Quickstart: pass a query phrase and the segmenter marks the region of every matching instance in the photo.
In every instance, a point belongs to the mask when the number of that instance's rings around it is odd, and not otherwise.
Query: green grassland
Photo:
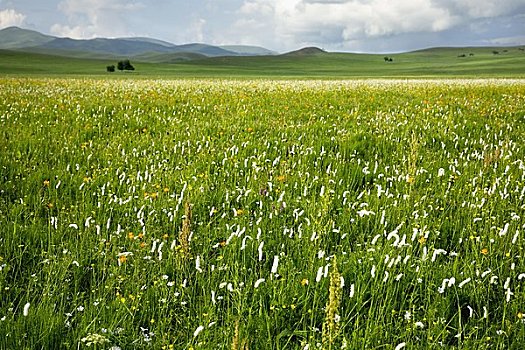
[[[521,349],[525,341],[525,86],[524,80],[357,80],[349,81],[305,80],[205,80],[0,78],[0,349]],[[233,69],[247,60],[230,59],[164,67],[170,73],[227,75],[238,69],[245,74],[267,60]],[[99,61],[66,60],[75,74],[97,73]],[[383,71],[409,60],[423,66],[423,57],[416,53],[395,56],[394,65],[378,62]],[[59,76],[68,71],[51,58],[43,63],[43,76],[53,66]],[[346,59],[334,54],[322,74],[335,75],[335,63]],[[19,72],[35,75],[35,64],[18,60]],[[280,69],[290,62],[284,56],[273,59]],[[480,61],[507,59],[475,53]],[[126,76],[141,76],[148,66],[137,63],[138,72]],[[307,57],[303,67],[314,67],[315,57]],[[359,56],[371,67],[368,56]]]
[[[340,78],[363,77],[503,77],[512,78],[525,77],[525,52],[518,47],[502,48],[439,48],[406,53],[385,55],[393,58],[393,62],[384,62],[384,55],[337,53],[327,53],[323,52],[303,54],[299,52],[275,56],[225,57],[203,58],[195,54],[160,54],[156,53],[144,54],[132,61],[137,70],[132,73],[118,74],[106,74],[105,67],[116,62],[118,58],[90,59],[85,58],[89,53],[75,53],[75,58],[52,55],[52,51],[37,53],[32,53],[9,51],[0,51],[0,74],[11,76],[24,75],[83,76],[106,76],[114,78],[188,78],[227,77],[244,78]],[[500,54],[493,54],[496,49]],[[65,54],[58,51],[54,54]],[[457,57],[463,55],[467,57]]]

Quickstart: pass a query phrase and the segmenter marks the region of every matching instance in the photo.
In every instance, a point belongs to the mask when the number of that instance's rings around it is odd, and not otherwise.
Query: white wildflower
[[[261,261],[262,261],[263,257],[263,251],[264,241],[261,241],[260,245],[259,243],[258,252],[258,260]]]
[[[257,280],[254,285],[254,288],[257,289],[261,283],[265,282],[265,279],[263,278],[261,278]]]
[[[323,275],[323,266],[321,266],[320,268],[319,266],[316,277],[316,282],[320,282],[321,279]]]
[[[23,316],[27,317],[29,312],[30,304],[29,302],[25,304],[23,310]]]
[[[202,330],[204,330],[204,326],[201,325],[200,327],[199,325],[195,331],[193,336],[196,337],[197,337]]]
[[[471,278],[468,278],[459,283],[458,287],[461,288],[465,285],[471,281]]]
[[[195,265],[196,263],[196,270],[200,273],[204,272],[203,271],[200,266],[200,256],[199,254],[196,258]]]
[[[279,262],[279,256],[277,255],[274,256],[273,264],[271,269],[271,273],[273,274],[277,273],[278,266]]]
[[[436,259],[438,255],[442,254],[446,255],[447,253],[447,251],[443,249],[435,249],[432,256],[431,261],[434,262],[435,262]]]
[[[395,350],[400,350],[406,346],[406,344],[407,343],[403,342],[399,344],[395,347]]]
[[[375,215],[375,212],[364,209],[357,211],[357,213],[359,216],[360,217],[368,216],[373,215]]]

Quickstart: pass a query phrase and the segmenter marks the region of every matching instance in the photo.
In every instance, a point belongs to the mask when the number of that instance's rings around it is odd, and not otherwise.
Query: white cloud
[[[200,18],[191,23],[187,31],[187,35],[188,39],[186,40],[193,40],[197,42],[203,42],[204,40],[204,32],[207,21],[201,18]]]
[[[27,17],[23,14],[18,12],[12,9],[7,9],[0,11],[0,28],[4,28],[12,26],[21,26],[24,22],[26,18]]]
[[[60,37],[77,38],[91,38],[97,35],[93,35],[95,28],[86,27],[78,26],[72,26],[59,24],[55,24],[51,26],[50,32]]]
[[[515,10],[525,8],[525,3],[521,0],[459,0],[461,1],[453,0],[432,0],[438,6],[451,9],[454,12],[464,18],[476,18],[474,19],[495,17],[513,14]]]
[[[143,8],[143,5],[139,3],[127,3],[121,0],[110,1],[102,0],[66,0],[59,3],[58,8],[63,12],[68,15],[80,13],[96,13],[100,11],[125,11],[138,9]]]
[[[266,1],[248,1],[244,3],[243,3],[240,9],[239,8],[239,13],[243,15],[250,15],[254,14],[261,15],[259,14],[265,15],[269,15],[273,13],[273,9],[272,4]]]
[[[521,45],[525,43],[525,35],[520,35],[522,36],[502,37],[498,38],[490,39],[487,41],[489,44],[498,45],[508,45],[512,46],[516,45]]]
[[[480,19],[513,15],[517,11],[525,11],[525,3],[521,0],[369,0],[245,0],[238,12],[243,18],[235,23],[236,27],[251,20],[259,20],[270,25],[266,28],[273,33],[277,41],[285,47],[313,44],[336,46],[351,46],[360,41],[419,33],[439,33]],[[260,29],[255,26],[251,32],[255,34]],[[243,35],[248,35],[250,28],[245,28]]]
[[[129,3],[123,0],[65,0],[59,3],[58,8],[67,18],[67,24],[56,23],[51,28],[51,32],[56,35],[80,39],[84,38],[125,36],[131,33],[126,22],[126,14],[143,8],[145,6],[140,3],[136,2]]]

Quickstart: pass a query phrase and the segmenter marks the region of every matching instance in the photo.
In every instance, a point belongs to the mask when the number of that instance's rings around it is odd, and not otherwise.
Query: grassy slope
[[[395,61],[390,63],[383,62],[384,55],[336,53],[310,55],[292,55],[249,57],[221,57],[170,64],[139,62],[133,61],[137,71],[125,76],[144,77],[270,77],[340,78],[355,77],[419,77],[448,76],[469,77],[473,76],[494,77],[525,77],[525,52],[515,48],[508,48],[506,53],[501,49],[499,55],[494,55],[491,48],[438,48],[407,53],[390,55]],[[4,51],[0,50],[0,75],[106,75],[105,66],[113,63],[110,59],[100,60],[67,58],[41,54]],[[457,57],[465,53],[467,57]],[[123,76],[117,73],[110,76]],[[475,56],[468,56],[471,52]]]
[[[37,45],[41,45],[53,40],[55,38],[35,31],[22,29],[14,27],[10,27],[1,30],[0,41],[0,45],[4,48],[8,48],[12,49],[16,48],[36,46]]]
[[[106,66],[114,63],[108,60],[97,60],[78,58],[68,58],[44,54],[19,52],[15,51],[0,50],[0,74],[11,75],[91,75],[99,73],[104,73]]]
[[[378,77],[391,76],[395,77],[412,76],[439,76],[443,75],[464,76],[506,76],[510,77],[525,76],[525,53],[515,48],[499,55],[494,55],[491,48],[463,49],[451,49],[443,48],[393,55],[388,55],[395,60],[391,63],[385,63],[382,55],[332,53],[328,54],[297,56],[259,57],[234,57],[210,59],[205,61],[191,62],[183,64],[189,68],[198,68],[208,70],[219,70],[225,73],[230,71],[232,75],[257,75],[280,76],[343,77],[351,76],[366,77]],[[474,52],[472,57],[459,58],[460,54]]]

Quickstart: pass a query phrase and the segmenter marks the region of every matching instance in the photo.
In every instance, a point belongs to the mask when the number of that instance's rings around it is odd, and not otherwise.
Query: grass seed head
[[[191,205],[188,201],[185,204],[184,220],[183,218],[182,227],[179,236],[180,252],[183,259],[187,259],[190,254],[190,244],[189,240],[191,231],[191,226],[192,212]]]
[[[341,274],[338,270],[337,261],[336,257],[334,257],[332,268],[330,275],[329,298],[325,312],[325,321],[322,332],[322,339],[323,349],[330,349],[337,345],[336,341],[339,331],[339,325],[340,321],[339,310],[342,298]]]

